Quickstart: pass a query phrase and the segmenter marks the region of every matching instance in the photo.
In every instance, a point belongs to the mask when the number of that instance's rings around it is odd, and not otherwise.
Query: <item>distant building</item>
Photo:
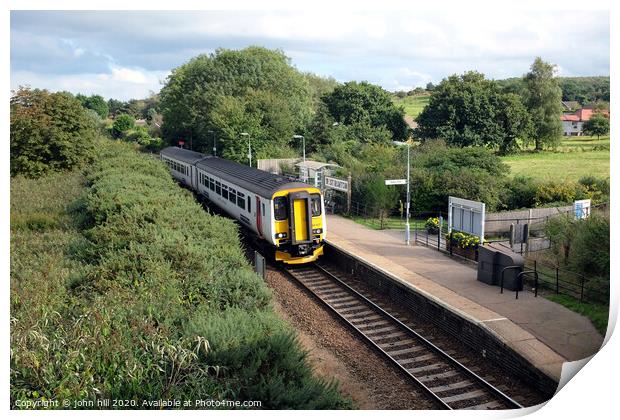
[[[564,136],[583,136],[583,127],[584,123],[590,119],[595,112],[600,112],[604,115],[609,116],[609,110],[596,111],[590,107],[585,107],[580,109],[573,113],[564,113],[561,118],[563,128],[563,132]]]
[[[581,108],[581,106],[579,102],[575,101],[562,101],[563,111],[566,112],[572,112],[580,108]]]

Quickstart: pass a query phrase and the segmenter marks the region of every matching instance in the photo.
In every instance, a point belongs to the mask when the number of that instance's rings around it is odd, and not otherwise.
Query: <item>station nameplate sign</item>
[[[347,192],[348,190],[349,184],[348,186],[348,181],[330,177],[326,176],[325,177],[325,181],[324,183],[325,187],[340,191]]]

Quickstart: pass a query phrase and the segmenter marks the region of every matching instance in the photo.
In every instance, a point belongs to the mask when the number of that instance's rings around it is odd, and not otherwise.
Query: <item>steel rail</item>
[[[391,321],[396,324],[408,334],[414,337],[419,341],[428,349],[446,363],[455,367],[467,377],[480,385],[485,390],[489,392],[507,406],[511,408],[522,408],[524,407],[456,360],[427,339],[409,327],[379,306],[371,300],[347,284],[325,268],[315,263],[309,266],[315,269],[343,288],[354,296]],[[366,340],[374,346],[379,352],[390,360],[395,364],[411,379],[417,384],[434,400],[444,409],[453,409],[453,408],[408,370],[377,343],[357,327],[309,286],[304,283],[293,271],[285,268],[286,272],[315,296],[325,305],[338,315],[338,317],[362,336]]]

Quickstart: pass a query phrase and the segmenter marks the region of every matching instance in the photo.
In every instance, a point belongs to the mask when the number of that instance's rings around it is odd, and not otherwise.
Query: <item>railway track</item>
[[[444,409],[502,409],[523,408],[520,404],[489,383],[419,334],[341,280],[318,263],[304,266],[284,268],[286,272],[306,288],[379,351],[389,359]]]

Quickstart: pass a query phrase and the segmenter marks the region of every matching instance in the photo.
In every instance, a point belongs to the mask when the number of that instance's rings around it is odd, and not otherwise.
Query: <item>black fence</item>
[[[526,260],[524,270],[535,270],[538,274],[538,287],[543,290],[549,293],[567,295],[579,300],[581,302],[598,303],[609,304],[609,280],[605,279],[590,278],[578,273],[573,272],[560,267],[534,260]],[[524,275],[524,285],[532,286],[534,281],[533,276]]]

